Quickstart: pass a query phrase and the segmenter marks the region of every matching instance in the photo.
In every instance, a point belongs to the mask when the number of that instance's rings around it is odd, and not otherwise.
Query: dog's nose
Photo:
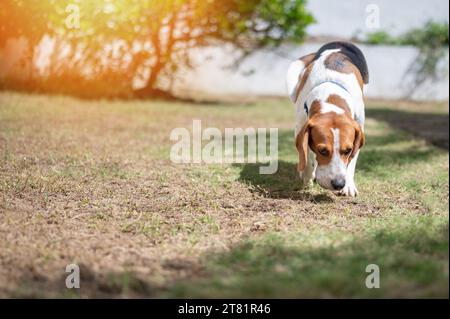
[[[336,190],[341,190],[345,185],[345,179],[343,178],[335,178],[337,179],[332,179],[331,182],[332,187]]]

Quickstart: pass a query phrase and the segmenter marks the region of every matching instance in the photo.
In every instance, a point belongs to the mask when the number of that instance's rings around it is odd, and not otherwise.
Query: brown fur
[[[344,54],[338,52],[330,54],[326,59],[324,63],[326,68],[339,72],[348,74],[353,73],[355,76],[362,91],[364,86],[364,81],[362,76],[359,70]],[[295,99],[298,99],[299,94],[303,89],[308,79],[312,69],[313,65],[313,60],[315,56],[315,52],[307,55],[299,59],[305,63],[305,70],[301,73],[300,83],[296,91]],[[341,103],[336,105],[340,106],[344,104]],[[344,103],[346,105],[345,100]]]
[[[345,100],[340,96],[336,94],[332,94],[327,98],[326,102],[335,105],[344,110],[344,112],[350,115],[351,115],[351,111],[348,105]]]
[[[316,53],[312,53],[307,55],[300,58],[299,60],[301,60],[305,65],[305,70],[300,75],[301,78],[299,78],[300,84],[297,89],[295,97],[298,99],[298,97],[304,86],[308,78],[312,68],[312,63]]]
[[[307,55],[306,55],[300,58],[299,60],[301,60],[305,65],[306,68],[314,59],[316,53],[312,53]]]
[[[334,150],[334,137],[331,129],[338,128],[340,133],[340,155],[345,164],[349,163],[356,153],[364,144],[364,134],[356,121],[351,118],[349,114],[337,114],[333,112],[320,113],[320,102],[315,100],[311,109],[310,118],[296,137],[296,144],[299,155],[298,171],[302,171],[306,168],[307,161],[308,145],[315,154],[319,165],[327,165],[331,160]],[[319,153],[319,150],[325,148],[329,153],[325,156]],[[343,154],[348,149],[352,149],[351,154]]]
[[[356,77],[361,89],[363,89],[364,81],[362,76],[358,68],[343,54],[339,52],[330,54],[326,59],[324,63],[326,68],[339,72],[348,74],[353,73]]]
[[[319,114],[321,109],[321,102],[318,100],[314,100],[311,105],[309,109],[309,117],[311,118],[317,114]]]

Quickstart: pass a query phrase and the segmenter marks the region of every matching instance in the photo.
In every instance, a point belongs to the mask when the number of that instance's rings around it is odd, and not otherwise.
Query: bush
[[[392,36],[385,31],[379,31],[368,34],[362,42],[368,44],[406,45],[411,45],[419,47],[436,47],[449,46],[449,23],[441,23],[429,21],[421,28],[415,28],[397,37]]]
[[[449,24],[429,21],[421,28],[415,28],[397,37],[393,37],[384,31],[380,31],[368,34],[366,39],[361,42],[368,44],[405,45],[411,45],[419,48],[420,53],[415,62],[409,67],[409,73],[414,73],[415,79],[410,92],[429,79],[436,80],[443,76],[447,76],[449,72],[439,72],[438,67],[439,61],[445,57],[449,43]]]

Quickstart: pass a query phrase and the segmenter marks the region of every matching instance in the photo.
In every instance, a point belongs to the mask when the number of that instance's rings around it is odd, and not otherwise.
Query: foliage
[[[439,61],[444,58],[448,51],[449,41],[449,27],[448,23],[440,23],[429,21],[424,27],[411,30],[397,37],[392,36],[384,31],[380,31],[369,34],[364,42],[368,44],[406,45],[411,45],[419,48],[420,54],[415,62],[411,65],[407,74],[414,74],[414,80],[411,91],[429,79],[436,80],[443,75],[439,68]]]
[[[4,46],[7,40],[11,38],[16,38],[22,36],[26,36],[34,45],[43,36],[43,32],[47,27],[47,19],[51,12],[47,11],[48,7],[44,5],[46,1],[32,1],[2,0],[0,3],[0,47]]]
[[[426,23],[424,27],[411,30],[397,37],[392,36],[385,31],[379,31],[368,34],[366,40],[363,41],[368,44],[377,44],[400,45],[411,45],[419,47],[424,47],[426,46],[431,47],[449,46],[449,27],[448,23],[440,23],[431,21]]]
[[[387,44],[391,45],[394,44],[398,44],[395,38],[393,38],[390,34],[385,31],[379,31],[368,34],[366,39],[364,42],[368,44],[372,44],[376,45],[383,44]]]
[[[423,28],[411,30],[404,35],[401,44],[407,44],[414,45],[419,47],[428,46],[436,47],[443,46],[449,46],[449,27],[448,23],[427,22]]]
[[[230,43],[239,48],[242,57],[258,49],[278,46],[285,40],[301,42],[304,38],[306,26],[313,22],[313,18],[305,9],[305,0],[167,0],[163,1],[141,0],[106,0],[75,2],[80,11],[80,27],[75,29],[67,27],[66,20],[69,14],[66,7],[74,1],[38,0],[7,0],[1,2],[0,7],[2,13],[1,26],[1,38],[5,39],[22,35],[28,38],[32,37],[39,41],[46,35],[50,35],[56,43],[52,54],[51,67],[47,75],[47,83],[64,83],[65,88],[75,82],[100,81],[116,82],[126,91],[132,91],[134,81],[139,80],[147,83],[141,93],[152,96],[158,88],[168,92],[178,69],[182,66],[192,67],[191,49],[216,43]],[[92,88],[92,82],[87,85]]]

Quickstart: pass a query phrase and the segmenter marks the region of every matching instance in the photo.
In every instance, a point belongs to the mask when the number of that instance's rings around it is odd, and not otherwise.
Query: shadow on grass
[[[306,248],[303,242],[314,239],[320,242],[324,239],[319,235],[313,236],[299,232],[288,238],[284,238],[276,234],[267,234],[262,238],[255,241],[246,241],[225,252],[209,252],[201,257],[201,264],[195,266],[187,262],[185,270],[190,274],[186,279],[175,279],[163,285],[153,283],[148,276],[131,272],[94,271],[85,265],[80,265],[81,289],[66,289],[64,284],[67,274],[62,271],[57,278],[48,278],[29,273],[21,280],[19,289],[7,294],[14,298],[46,298],[50,297],[67,298],[112,298],[123,297],[140,298],[144,297],[169,298],[350,298],[358,297],[373,298],[448,298],[448,274],[445,270],[448,264],[448,221],[433,222],[432,216],[421,216],[420,219],[403,219],[402,223],[392,227],[388,226],[364,237],[356,237],[349,242],[340,246],[332,245],[318,248],[308,244]],[[380,270],[380,289],[366,289],[365,282],[367,276],[366,269],[368,264],[376,264]]]
[[[20,289],[7,294],[15,298],[84,298],[151,297],[162,298],[356,298],[448,298],[449,288],[448,273],[445,269],[448,264],[448,221],[443,219],[436,221],[433,216],[421,216],[417,218],[404,219],[398,224],[387,223],[382,229],[361,235],[342,245],[329,245],[316,247],[312,244],[303,245],[312,241],[322,242],[321,235],[315,235],[298,233],[286,238],[270,233],[259,239],[246,241],[224,252],[207,252],[201,257],[199,265],[186,264],[186,268],[179,269],[183,279],[174,280],[163,285],[154,283],[147,276],[129,271],[121,272],[95,271],[80,263],[81,289],[66,289],[64,284],[67,273],[62,272],[55,278],[48,278],[34,274],[22,277]],[[376,264],[380,270],[380,289],[367,289],[365,282],[368,275],[365,268],[370,264]]]
[[[448,275],[444,268],[448,259],[448,225],[442,230],[443,224],[432,226],[424,220],[418,226],[411,222],[393,231],[387,229],[379,231],[369,238],[356,238],[347,244],[338,247],[331,245],[324,248],[300,248],[302,242],[308,238],[297,238],[293,241],[270,235],[260,242],[246,242],[222,254],[204,256],[210,277],[206,279],[189,280],[176,284],[169,289],[169,296],[181,298],[293,298],[364,297],[427,297],[448,298]],[[367,276],[366,267],[370,264],[379,265],[381,289],[366,289],[365,282]]]
[[[378,108],[380,109],[366,109],[366,116],[377,120],[386,122],[394,128],[406,131],[416,136],[424,139],[428,142],[434,145],[449,150],[449,114],[421,113]]]
[[[184,279],[174,280],[163,285],[152,282],[147,276],[129,271],[122,272],[94,271],[87,266],[80,264],[81,289],[66,289],[64,284],[67,273],[62,272],[54,278],[49,278],[34,274],[22,277],[20,288],[7,294],[15,298],[44,298],[48,297],[69,298],[165,297],[176,298],[351,298],[359,297],[372,298],[448,298],[449,288],[448,273],[445,269],[448,265],[448,220],[443,217],[437,221],[434,216],[424,216],[405,218],[395,223],[389,222],[382,228],[353,238],[347,243],[340,245],[325,245],[304,244],[312,241],[323,242],[322,235],[297,233],[286,239],[274,233],[266,234],[263,238],[246,241],[224,252],[207,252],[201,258],[199,266],[187,262],[185,268],[177,268]],[[367,289],[365,282],[367,276],[366,267],[370,264],[376,264],[380,270],[380,289]]]
[[[389,174],[389,171],[393,169],[401,169],[402,167],[415,162],[423,162],[429,160],[437,151],[428,148],[424,149],[419,149],[412,147],[405,150],[394,151],[390,150],[386,151],[374,149],[368,149],[361,151],[357,165],[357,171],[383,173]]]
[[[333,195],[324,193],[322,194],[311,194],[311,192],[307,190],[302,190],[296,164],[284,161],[278,161],[278,171],[273,174],[264,175],[259,173],[259,169],[262,164],[249,164],[235,165],[241,168],[239,180],[250,185],[253,190],[266,197],[277,199],[287,199],[311,201],[315,203],[328,202],[333,202]]]
[[[62,272],[56,275],[56,278],[48,278],[42,274],[32,273],[27,273],[23,275],[19,281],[19,287],[7,293],[7,295],[13,298],[28,298],[32,299],[51,298],[94,298],[143,297],[152,297],[161,292],[161,288],[150,282],[143,276],[130,271],[117,272],[107,271],[103,272],[99,271],[95,271],[86,264],[79,264],[80,270],[80,288],[74,289],[65,288],[65,284],[68,273]]]

